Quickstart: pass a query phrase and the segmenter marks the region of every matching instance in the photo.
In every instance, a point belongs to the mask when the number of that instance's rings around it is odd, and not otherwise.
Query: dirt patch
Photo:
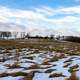
[[[67,59],[69,60],[64,61],[64,63],[72,62],[74,60],[71,59]]]
[[[50,73],[54,71],[56,71],[56,69],[49,69],[44,72],[46,73]]]
[[[67,77],[61,73],[54,73],[49,76],[50,78],[59,77]]]
[[[73,72],[69,78],[70,79],[65,79],[68,80],[79,80],[77,77],[75,72]]]
[[[27,69],[39,69],[39,66],[36,64],[33,65]]]
[[[3,66],[9,67],[9,69],[19,68],[23,68],[17,64],[9,65],[11,64],[6,64]]]
[[[71,65],[71,63],[66,63],[63,67],[65,68]]]
[[[78,70],[77,68],[80,66],[76,64],[76,65],[70,67],[68,71],[71,73],[75,71],[79,71]]]

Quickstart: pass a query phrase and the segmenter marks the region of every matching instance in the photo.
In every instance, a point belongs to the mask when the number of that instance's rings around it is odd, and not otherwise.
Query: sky
[[[80,0],[0,0],[0,31],[18,31],[20,32],[24,31],[34,35],[48,35],[52,34],[59,35],[67,35],[80,36]]]

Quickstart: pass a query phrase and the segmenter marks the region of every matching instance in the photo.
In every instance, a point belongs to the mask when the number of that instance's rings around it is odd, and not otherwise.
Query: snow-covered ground
[[[65,80],[69,78],[74,71],[78,79],[79,78],[80,80],[80,56],[76,56],[76,55],[71,56],[67,54],[63,53],[59,53],[47,51],[40,51],[33,49],[27,49],[25,48],[20,50],[14,49],[16,50],[10,50],[6,53],[3,52],[5,51],[1,51],[2,53],[0,55],[0,80],[25,80],[26,77],[26,80],[29,78],[32,80]]]

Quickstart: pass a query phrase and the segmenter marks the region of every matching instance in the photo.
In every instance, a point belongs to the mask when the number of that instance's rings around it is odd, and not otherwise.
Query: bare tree
[[[21,34],[20,34],[22,39],[24,39],[26,35],[26,33],[25,32],[21,32]]]
[[[50,36],[50,39],[54,39],[54,35],[52,33]]]
[[[30,38],[30,33],[27,33],[28,34],[24,37],[29,38]]]
[[[18,34],[18,32],[13,32],[13,35],[15,39],[17,38]]]
[[[6,30],[6,32],[2,31],[1,33],[0,31],[0,38],[3,39],[7,38],[7,39],[12,36],[12,33],[11,32],[7,32]]]
[[[0,39],[2,39],[2,32],[0,30]]]
[[[56,38],[58,40],[60,40],[60,36],[61,37],[59,34]]]
[[[5,37],[7,37],[7,39],[12,36],[11,32],[5,32]]]

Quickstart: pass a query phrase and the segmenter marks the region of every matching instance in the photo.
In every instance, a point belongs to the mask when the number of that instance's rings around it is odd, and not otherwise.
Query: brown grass
[[[32,78],[25,78],[22,80],[32,80]]]
[[[73,72],[70,77],[70,78],[66,80],[78,80],[77,76],[76,78],[76,74],[77,73]]]
[[[62,67],[69,67],[67,66],[71,65],[71,63],[67,63]]]
[[[48,61],[46,61],[41,64],[42,65],[50,65]]]
[[[61,73],[54,73],[49,76],[50,78],[59,77],[67,77]]]
[[[14,64],[12,65],[6,64],[5,66],[9,67],[10,69],[17,68],[22,68],[18,65]]]
[[[76,69],[80,66],[76,64],[76,65],[70,67],[68,71],[72,73],[73,72],[78,70]]]
[[[45,40],[34,40],[28,39],[30,40],[0,40],[0,49],[6,49],[4,48],[8,49],[19,48],[33,48],[41,50],[45,50],[49,51],[47,50],[51,51],[55,51],[65,53],[72,55],[74,54],[74,56],[76,52],[77,55],[80,55],[79,51],[80,53],[80,43],[68,42],[61,42],[57,41]],[[38,52],[37,50],[36,52]],[[49,47],[50,46],[52,47]]]
[[[40,67],[36,64],[35,64],[30,67],[28,68],[31,69],[38,69]]]
[[[50,73],[54,71],[56,71],[56,69],[49,69],[44,72],[46,73]]]

